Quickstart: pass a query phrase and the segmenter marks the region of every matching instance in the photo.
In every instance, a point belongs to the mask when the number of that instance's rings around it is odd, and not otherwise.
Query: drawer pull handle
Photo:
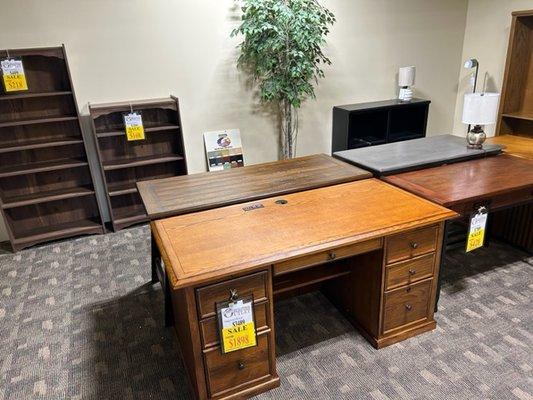
[[[410,245],[412,249],[417,249],[419,245],[419,244],[415,242],[411,242]]]
[[[412,305],[408,304],[406,304],[405,307],[408,311],[411,311],[412,309]]]
[[[243,370],[245,367],[245,363],[243,361],[239,361],[238,364],[238,368],[239,370]]]
[[[329,252],[328,254],[328,258],[329,260],[333,260],[337,257],[336,256],[335,252]]]
[[[230,289],[230,295],[229,297],[230,301],[236,301],[238,298],[238,294],[236,289]]]
[[[409,272],[410,275],[415,275],[416,274],[416,270],[410,269]]]

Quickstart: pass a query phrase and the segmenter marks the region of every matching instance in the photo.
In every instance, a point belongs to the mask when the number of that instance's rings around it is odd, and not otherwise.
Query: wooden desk
[[[503,154],[484,158],[383,177],[384,180],[410,192],[455,211],[464,216],[469,215],[480,204],[487,203],[492,211],[519,204],[531,202],[533,198],[533,161]]]
[[[323,154],[320,154],[286,160],[248,166],[224,171],[201,173],[155,180],[141,181],[137,183],[138,190],[150,220],[216,208],[242,202],[255,200],[276,195],[280,195],[363,179],[371,177],[371,173]],[[158,249],[152,236],[152,282],[160,281],[165,295],[165,321],[168,327],[172,322],[170,295],[170,289],[164,272],[155,261],[158,256]]]
[[[276,296],[310,285],[322,284],[323,291],[349,318],[352,322],[375,347],[383,347],[435,328],[433,313],[443,230],[443,221],[456,216],[454,212],[375,179],[358,181],[180,216],[152,222],[151,227],[169,278],[176,331],[195,394],[199,398],[240,398],[258,394],[280,384],[276,370],[273,302]],[[253,293],[258,346],[226,354],[221,354],[215,315],[215,303],[229,299],[230,290],[242,295]]]
[[[508,154],[528,159],[533,160],[533,138],[514,135],[503,135],[499,136],[488,138],[486,142],[493,144],[498,144],[506,146],[503,151]]]
[[[517,246],[530,252],[533,252],[533,235],[532,231],[533,221],[533,204],[527,204],[498,212],[493,215],[491,225],[491,234],[515,246]],[[528,137],[513,135],[503,135],[489,138],[486,141],[493,144],[500,144],[505,146],[504,153],[515,156],[533,160],[533,137]]]
[[[138,190],[150,220],[215,208],[277,195],[285,194],[373,177],[371,173],[323,154],[319,154],[286,160],[254,165],[223,171],[201,173],[155,180],[141,181],[137,183]]]
[[[526,159],[503,154],[494,156],[421,170],[383,177],[384,180],[410,192],[453,210],[466,218],[481,205],[488,205],[491,212],[502,210],[522,204],[530,204],[533,200],[533,161]],[[522,225],[523,239],[524,243],[530,243],[532,235],[531,226],[531,207],[529,213],[522,221],[517,221]],[[444,242],[446,246],[449,223],[446,224]],[[438,301],[441,281],[439,281]]]

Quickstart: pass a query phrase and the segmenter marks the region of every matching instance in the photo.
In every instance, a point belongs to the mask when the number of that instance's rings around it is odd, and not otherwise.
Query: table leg
[[[165,327],[172,327],[174,324],[173,311],[171,299],[171,291],[169,281],[170,280],[166,279],[166,274],[165,276],[163,289],[164,293],[164,301],[165,323]]]
[[[435,307],[434,311],[437,312],[438,310],[438,302],[439,302],[442,283],[443,269],[445,261],[446,250],[451,222],[449,221],[445,221],[444,228],[442,248],[441,249],[441,254],[439,266],[439,270],[437,288],[436,298],[435,303]]]
[[[156,243],[153,233],[151,231],[151,281],[152,283],[156,283],[159,281],[157,273],[157,263],[160,256],[159,254],[159,250]]]
[[[153,233],[151,235],[151,264],[152,284],[159,282],[161,283],[164,299],[164,309],[165,327],[171,327],[174,322],[172,305],[171,300],[171,290],[161,258],[158,246],[157,245]]]

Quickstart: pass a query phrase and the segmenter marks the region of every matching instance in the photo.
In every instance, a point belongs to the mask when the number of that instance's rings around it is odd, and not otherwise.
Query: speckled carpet
[[[147,285],[150,277],[148,227],[142,226],[107,235],[86,237],[29,249],[16,254],[0,254],[0,399],[190,399],[190,393],[173,330],[163,328],[162,297],[159,285]],[[450,252],[447,257],[437,330],[378,351],[374,350],[320,293],[312,293],[278,302],[276,308],[278,371],[281,378],[281,387],[257,397],[263,399],[533,399],[533,314],[530,301],[533,290],[533,257],[495,241],[489,248],[467,255],[460,249]]]

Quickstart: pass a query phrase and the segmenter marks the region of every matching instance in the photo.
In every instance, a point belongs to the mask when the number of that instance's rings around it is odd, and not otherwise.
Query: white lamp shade
[[[464,95],[464,100],[462,120],[463,124],[478,125],[484,125],[493,124],[496,122],[500,93],[470,93]]]
[[[409,66],[405,67],[401,67],[399,70],[398,79],[398,83],[400,87],[409,87],[414,85],[415,81],[415,70],[416,72],[415,66]]]

